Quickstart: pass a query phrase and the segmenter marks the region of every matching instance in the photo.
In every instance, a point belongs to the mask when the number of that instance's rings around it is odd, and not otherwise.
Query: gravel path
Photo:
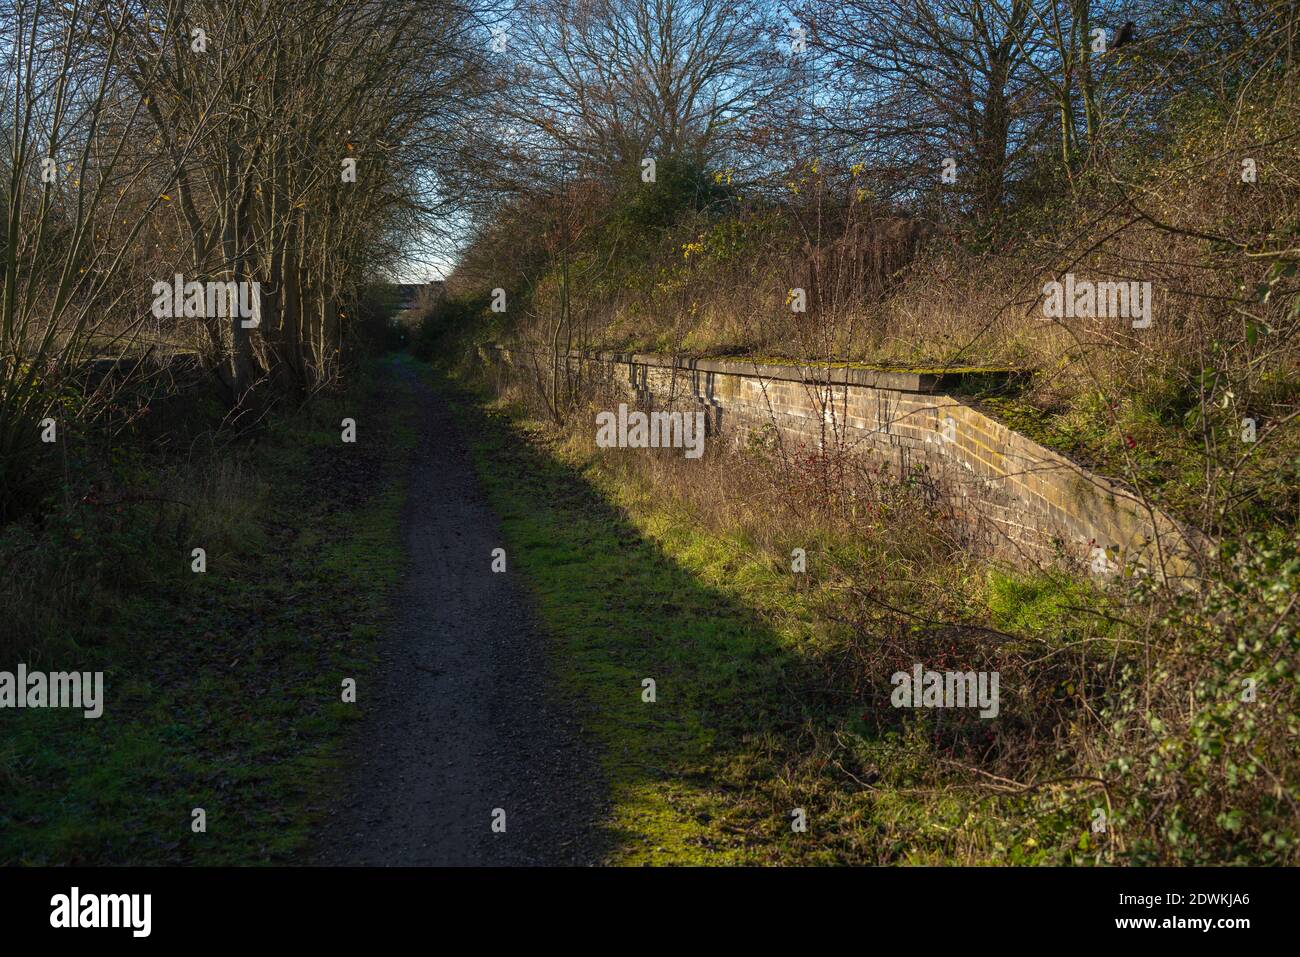
[[[392,362],[385,370],[402,394],[419,406],[420,431],[403,518],[409,562],[394,623],[380,645],[380,664],[369,685],[357,688],[366,713],[347,758],[349,782],[343,798],[326,816],[314,843],[313,863],[373,865],[539,865],[599,863],[601,839],[594,825],[602,810],[602,791],[590,745],[548,678],[548,646],[508,555],[506,574],[490,572],[492,549],[505,546],[495,516],[483,501],[468,451],[447,402],[417,378],[410,363]],[[492,833],[495,808],[505,810],[506,833]]]

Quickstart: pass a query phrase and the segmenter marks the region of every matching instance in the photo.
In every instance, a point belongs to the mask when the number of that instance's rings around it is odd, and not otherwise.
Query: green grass
[[[404,557],[398,525],[404,490],[406,452],[414,439],[398,394],[376,392],[374,381],[366,388],[275,421],[247,457],[253,473],[269,490],[250,516],[259,534],[239,551],[210,554],[206,575],[190,574],[185,550],[180,572],[161,566],[152,586],[104,596],[115,607],[112,624],[97,641],[60,655],[50,667],[105,671],[105,715],[92,721],[66,710],[0,712],[0,864],[240,864],[285,861],[301,850],[332,779],[335,752],[359,711],[339,701],[343,677],[363,677],[374,663],[374,649]],[[345,414],[364,424],[357,445],[342,445],[336,423]],[[191,811],[200,806],[207,812],[206,834],[191,831]]]
[[[1015,634],[1045,634],[1061,630],[1080,609],[1096,607],[1100,604],[1096,592],[1087,585],[1064,574],[1042,573],[1028,574],[995,569],[988,574],[986,600],[994,627]]]
[[[555,646],[554,657],[563,694],[602,743],[602,766],[610,791],[611,864],[911,864],[1084,862],[1088,815],[1074,795],[995,797],[947,785],[932,760],[923,720],[881,733],[879,722],[866,720],[851,676],[833,675],[851,636],[832,621],[840,597],[830,583],[797,584],[780,559],[725,531],[711,530],[671,499],[628,480],[560,444],[555,435],[520,411],[443,381],[473,442],[480,477],[503,524],[514,569],[526,579]],[[808,832],[793,832],[791,811],[805,808]],[[644,678],[656,680],[656,703],[641,700]],[[1053,609],[1030,604],[1028,612],[1046,618]]]
[[[783,718],[774,712],[790,661],[768,629],[751,613],[700,584],[560,462],[538,455],[500,411],[485,412],[461,396],[457,409],[470,427],[479,473],[509,541],[514,567],[526,577],[547,625],[560,643],[561,685],[593,715],[588,723],[603,737],[603,762],[614,809],[609,824],[616,837],[615,863],[740,863],[762,861],[771,843],[784,844],[783,822],[776,813],[756,819],[752,807],[736,803],[718,783],[719,760],[745,760],[733,752],[749,727],[769,726]],[[644,703],[642,681],[655,680],[656,702]],[[730,771],[744,777],[751,769],[736,765]]]

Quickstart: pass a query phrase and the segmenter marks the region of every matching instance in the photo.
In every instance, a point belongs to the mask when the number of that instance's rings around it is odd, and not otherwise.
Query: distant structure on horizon
[[[429,289],[436,301],[443,299],[446,294],[444,280],[435,280],[425,283],[416,283],[412,284],[400,283],[396,285],[401,308],[406,309],[414,306],[422,290]]]

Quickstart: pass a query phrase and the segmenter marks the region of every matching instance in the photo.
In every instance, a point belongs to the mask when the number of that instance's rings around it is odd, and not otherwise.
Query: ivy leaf
[[[1239,831],[1243,825],[1244,821],[1244,814],[1238,809],[1233,809],[1218,815],[1218,822],[1223,828],[1231,832]]]

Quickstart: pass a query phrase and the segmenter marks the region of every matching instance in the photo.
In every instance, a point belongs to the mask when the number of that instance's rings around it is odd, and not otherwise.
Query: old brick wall
[[[943,389],[950,378],[942,375],[808,366],[758,364],[743,360],[681,360],[646,354],[574,353],[568,359],[569,367],[612,397],[643,406],[702,405],[707,410],[710,433],[727,442],[744,443],[752,430],[777,430],[783,441],[813,447],[832,443],[849,451],[889,462],[901,474],[924,472],[954,507],[979,528],[977,539],[998,553],[1032,563],[1081,562],[1101,574],[1113,575],[1121,569],[1161,570],[1170,577],[1189,575],[1201,536],[1144,503],[1120,484],[1096,474],[999,423]],[[509,366],[518,361],[509,349],[498,348],[491,359]]]

